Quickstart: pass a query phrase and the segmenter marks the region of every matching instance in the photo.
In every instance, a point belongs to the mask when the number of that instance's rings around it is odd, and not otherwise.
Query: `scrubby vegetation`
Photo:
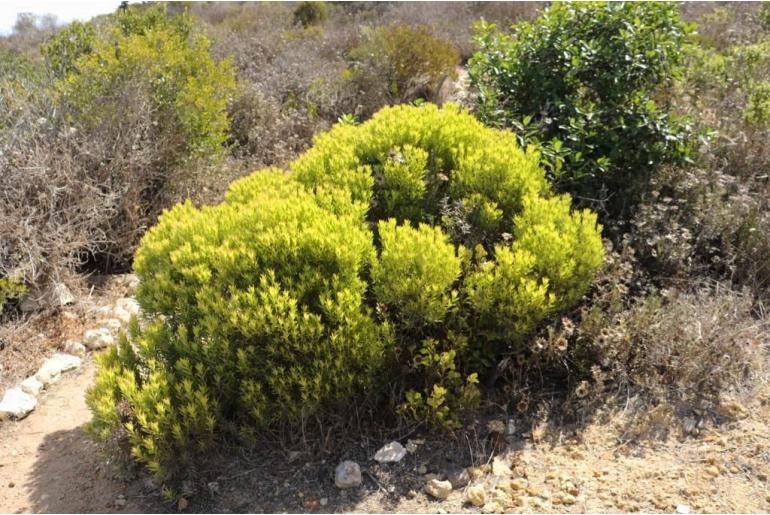
[[[20,307],[26,298],[53,297],[57,283],[77,284],[83,273],[134,269],[142,281],[137,295],[143,311],[118,346],[103,353],[95,385],[88,395],[95,433],[131,449],[132,457],[166,480],[194,475],[206,453],[221,444],[249,445],[274,428],[301,428],[304,441],[314,438],[307,422],[337,421],[367,412],[373,425],[454,431],[483,412],[528,417],[545,403],[573,423],[621,405],[633,420],[624,435],[641,438],[647,421],[705,420],[716,423],[731,417],[733,402],[762,378],[769,343],[765,311],[770,289],[770,150],[770,36],[767,6],[644,3],[462,4],[268,3],[128,4],[112,14],[64,26],[24,16],[0,46],[0,321],[7,325],[26,321]]]

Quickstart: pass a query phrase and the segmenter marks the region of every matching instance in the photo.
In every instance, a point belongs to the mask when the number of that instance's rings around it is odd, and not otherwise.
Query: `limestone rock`
[[[360,467],[356,462],[350,461],[342,461],[335,469],[335,484],[338,488],[343,489],[355,488],[361,485],[362,481],[362,477]]]
[[[471,486],[466,493],[466,500],[471,504],[477,507],[483,507],[486,502],[486,492],[482,486]]]
[[[437,479],[432,479],[426,483],[425,488],[425,492],[429,495],[437,499],[446,499],[450,494],[452,490],[452,484],[448,481],[441,481]]]
[[[85,332],[84,337],[84,343],[86,347],[92,350],[102,349],[103,348],[114,344],[115,342],[114,338],[108,328],[99,328],[97,329],[92,329]]]
[[[54,356],[46,360],[35,375],[35,378],[45,386],[58,380],[62,373],[80,366],[81,362],[81,358],[67,354],[57,352]]]
[[[37,405],[37,400],[32,396],[26,393],[19,388],[14,388],[6,391],[2,401],[0,401],[0,419],[12,418],[21,419],[28,415]]]
[[[407,454],[407,450],[398,442],[394,441],[387,444],[377,451],[373,459],[379,463],[384,463],[399,462]]]
[[[44,386],[36,377],[32,376],[24,380],[20,385],[21,390],[31,396],[37,397]]]
[[[86,351],[85,347],[82,343],[74,341],[68,341],[64,343],[63,349],[65,353],[77,356],[81,356],[85,355]]]
[[[493,475],[498,476],[508,476],[512,474],[510,467],[504,462],[504,460],[498,457],[495,457],[492,462],[492,471]]]
[[[114,318],[108,318],[110,319],[105,319],[98,322],[103,328],[107,328],[113,333],[117,333],[123,327],[123,323],[121,320]]]
[[[121,308],[132,315],[138,315],[141,309],[139,304],[136,300],[132,298],[127,297],[116,300],[115,307]]]

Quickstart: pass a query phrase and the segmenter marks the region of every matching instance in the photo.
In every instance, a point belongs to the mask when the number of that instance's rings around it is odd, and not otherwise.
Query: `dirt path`
[[[41,395],[38,407],[26,418],[17,422],[5,422],[0,427],[0,512],[11,513],[36,512],[70,513],[99,512],[138,512],[143,510],[134,493],[137,488],[120,480],[114,467],[101,451],[100,447],[82,430],[91,417],[85,402],[85,391],[93,379],[95,367],[92,358],[88,356],[80,368],[65,374],[59,382],[51,386],[49,391]]]

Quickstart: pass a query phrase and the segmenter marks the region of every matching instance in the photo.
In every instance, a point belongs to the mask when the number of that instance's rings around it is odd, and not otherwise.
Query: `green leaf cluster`
[[[559,2],[549,6],[536,21],[517,24],[512,34],[499,32],[494,25],[479,23],[476,40],[481,49],[472,58],[469,66],[472,83],[478,90],[478,107],[481,118],[491,125],[513,127],[527,142],[543,147],[549,169],[566,190],[596,199],[603,187],[627,204],[629,187],[645,183],[655,165],[662,162],[687,160],[692,152],[693,140],[690,125],[671,112],[667,88],[681,75],[685,47],[692,29],[680,20],[677,4],[660,2]]]

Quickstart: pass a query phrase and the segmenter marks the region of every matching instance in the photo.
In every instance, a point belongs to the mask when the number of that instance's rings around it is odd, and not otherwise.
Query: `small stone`
[[[406,494],[407,499],[413,499],[418,496],[416,491],[412,489],[413,490],[409,490]]]
[[[36,399],[19,388],[13,388],[7,390],[0,404],[0,420],[10,418],[21,419],[25,417],[36,407],[37,403]]]
[[[576,497],[570,494],[562,494],[561,499],[562,503],[565,505],[573,505],[577,501]]]
[[[338,488],[343,489],[355,488],[361,485],[362,481],[362,477],[360,467],[356,462],[350,461],[343,461],[335,468],[335,484]]]
[[[46,360],[35,375],[35,378],[44,385],[56,382],[60,377],[61,373],[71,370],[80,366],[81,362],[81,358],[71,355],[57,352],[54,356]]]
[[[452,490],[452,484],[448,481],[441,481],[437,479],[432,479],[426,483],[425,488],[425,492],[429,495],[435,498],[440,499],[446,499],[450,494]]]
[[[303,505],[306,509],[313,510],[317,509],[320,505],[320,501],[317,499],[313,497],[309,497],[308,499],[304,500]]]
[[[425,441],[421,439],[409,439],[405,447],[408,453],[412,454],[416,452],[418,449],[419,445],[421,445],[425,443]]]
[[[328,503],[328,498],[324,497],[325,498],[321,498],[319,502],[320,502],[320,506],[326,506]]]
[[[706,468],[706,472],[709,476],[716,477],[720,475],[720,469],[716,466],[713,465]]]
[[[123,323],[121,320],[114,318],[110,318],[108,319],[103,319],[98,322],[101,326],[108,329],[113,333],[117,333],[123,327]]]
[[[467,490],[466,495],[466,500],[471,504],[477,507],[483,507],[486,502],[486,493],[483,487],[478,485],[476,486],[472,486]]]
[[[495,457],[492,462],[492,471],[493,475],[498,476],[507,476],[513,474],[510,468],[500,457]]]
[[[457,470],[454,470],[449,473],[447,478],[451,484],[454,489],[458,489],[462,488],[466,486],[470,483],[470,475],[466,469],[461,469]]]
[[[521,478],[513,479],[510,483],[510,489],[514,491],[521,491],[527,488],[527,481]]]
[[[428,471],[427,467],[423,462],[417,469],[417,473],[420,475],[426,475]]]
[[[399,462],[407,454],[407,450],[398,442],[394,441],[387,444],[378,450],[373,459],[379,463],[386,463]]]
[[[92,329],[85,332],[84,337],[84,343],[86,347],[92,350],[101,349],[113,345],[115,341],[109,328],[99,328],[97,329]]]
[[[13,488],[15,487],[15,483],[13,482],[9,482],[8,485],[9,488]]]
[[[681,504],[676,506],[676,513],[682,515],[687,515],[690,513],[690,509],[688,505],[685,505]]]
[[[54,287],[54,296],[58,302],[59,306],[64,306],[70,304],[76,299],[68,287],[62,283],[57,283]]]
[[[86,347],[82,343],[74,341],[68,341],[64,343],[63,349],[65,353],[77,356],[81,356],[85,355],[86,351]]]
[[[120,497],[116,499],[114,504],[118,507],[124,507],[126,504],[126,499]]]

